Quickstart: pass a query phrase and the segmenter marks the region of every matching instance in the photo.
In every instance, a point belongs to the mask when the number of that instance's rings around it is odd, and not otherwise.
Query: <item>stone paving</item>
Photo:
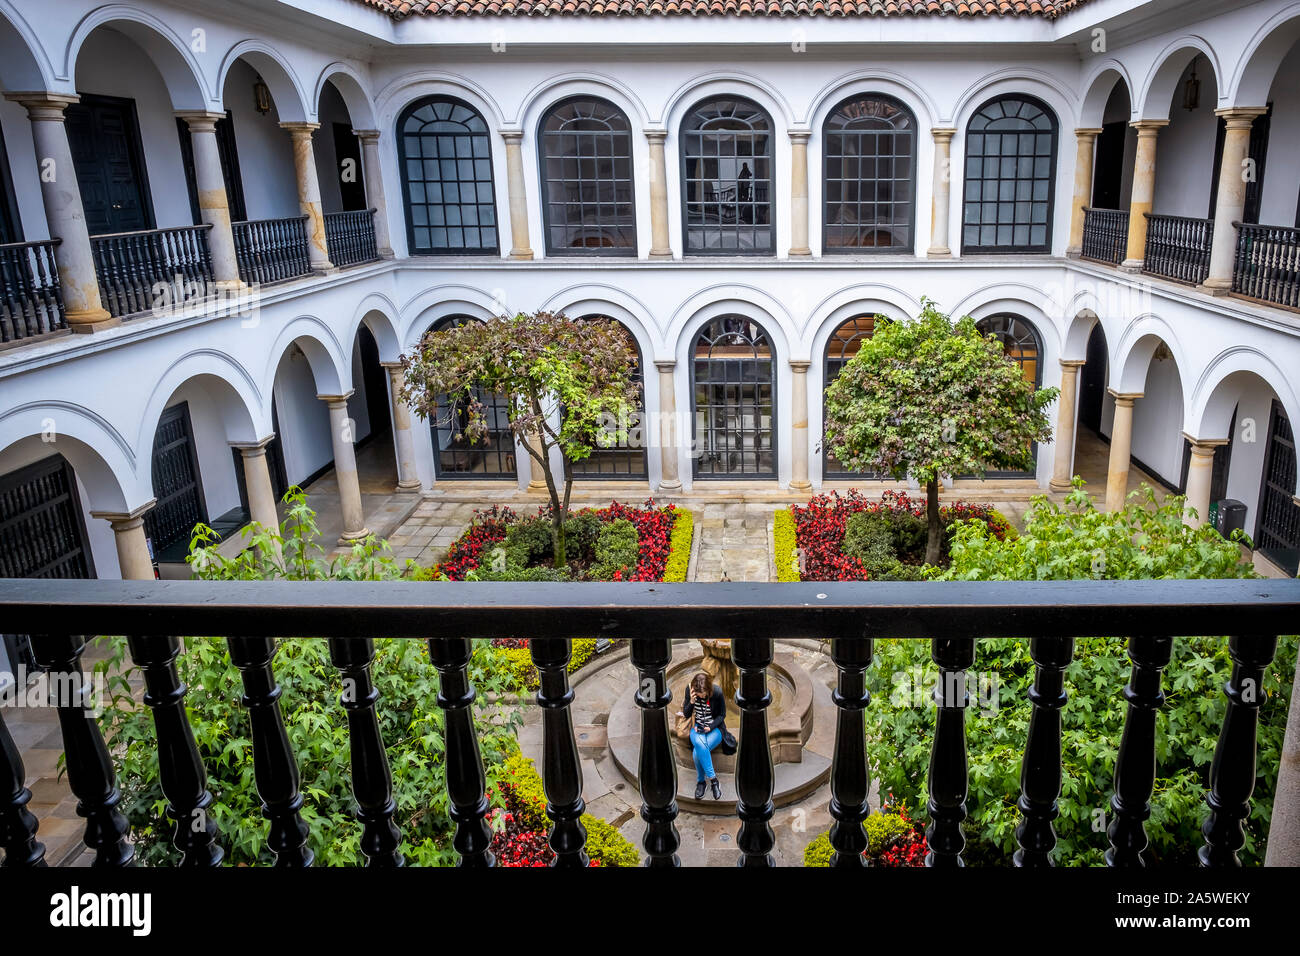
[[[770,547],[773,505],[769,503],[706,503],[697,508],[695,529],[699,539],[691,581],[708,582],[729,581],[762,582],[774,580]]]

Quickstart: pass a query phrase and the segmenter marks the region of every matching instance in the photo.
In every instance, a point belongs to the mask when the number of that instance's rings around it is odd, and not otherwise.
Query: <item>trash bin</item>
[[[1215,502],[1211,509],[1214,515],[1214,527],[1223,537],[1229,538],[1234,530],[1245,530],[1246,506],[1242,501],[1234,499],[1222,499]]]

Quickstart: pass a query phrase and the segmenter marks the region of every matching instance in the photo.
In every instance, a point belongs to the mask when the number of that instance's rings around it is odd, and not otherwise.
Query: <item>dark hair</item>
[[[710,697],[712,694],[713,684],[711,676],[706,671],[699,671],[692,677],[690,686],[693,693],[702,697]]]

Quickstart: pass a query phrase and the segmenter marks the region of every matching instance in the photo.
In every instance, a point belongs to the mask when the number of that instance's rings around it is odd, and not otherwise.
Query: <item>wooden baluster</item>
[[[925,862],[927,867],[960,867],[965,865],[961,855],[965,845],[961,827],[967,815],[968,773],[964,712],[970,701],[966,686],[967,672],[974,662],[975,640],[966,638],[932,639],[932,659],[939,667],[938,683],[934,695],[937,707],[935,731],[927,780],[929,798],[928,809],[931,821],[926,834],[929,847]]]
[[[736,702],[741,712],[739,746],[736,762],[737,813],[740,820],[737,843],[742,855],[737,864],[743,867],[771,867],[775,865],[772,853],[776,839],[769,822],[774,814],[774,771],[768,736],[767,711],[772,699],[767,687],[766,670],[773,660],[774,642],[771,638],[747,638],[732,640],[732,658],[739,672]]]
[[[377,714],[379,695],[372,678],[372,668],[375,655],[373,640],[368,638],[329,638],[331,662],[341,673],[343,689],[340,699],[348,718],[353,795],[358,805],[354,812],[363,827],[360,846],[369,866],[380,868],[403,867],[404,860],[400,850],[401,832],[392,820],[397,808],[392,792],[392,777]]]
[[[1053,865],[1050,855],[1057,843],[1053,823],[1059,813],[1057,803],[1061,786],[1061,719],[1067,696],[1064,687],[1064,674],[1073,656],[1074,638],[1033,638],[1030,643],[1030,653],[1035,665],[1035,680],[1028,693],[1032,708],[1025,751],[1022,759],[1021,794],[1018,805],[1023,819],[1015,831],[1019,847],[1013,856],[1014,865],[1028,867]]]
[[[1145,866],[1143,856],[1148,844],[1144,823],[1150,816],[1150,801],[1156,773],[1155,735],[1156,717],[1165,699],[1162,687],[1162,671],[1171,658],[1172,637],[1135,636],[1129,639],[1129,656],[1132,663],[1130,679],[1124,690],[1128,708],[1116,763],[1114,788],[1111,804],[1114,817],[1107,831],[1111,847],[1105,854],[1107,866]]]
[[[866,686],[866,669],[871,663],[873,655],[873,639],[832,639],[831,656],[838,670],[837,687],[832,696],[837,709],[836,737],[831,774],[832,797],[829,808],[834,821],[828,837],[834,850],[830,862],[830,866],[855,868],[865,866],[862,854],[869,844],[862,823],[871,814],[868,799],[870,781],[866,755],[864,715],[872,697]]]
[[[1237,852],[1245,843],[1244,826],[1250,814],[1250,800],[1255,786],[1258,714],[1263,698],[1262,683],[1265,671],[1273,659],[1277,643],[1276,636],[1249,635],[1231,637],[1228,645],[1233,668],[1224,689],[1228,704],[1210,770],[1208,802],[1210,810],[1202,828],[1206,843],[1197,853],[1202,867],[1239,867],[1241,863]]]
[[[681,864],[677,852],[680,845],[680,836],[675,824],[678,813],[676,798],[678,776],[669,731],[667,707],[672,703],[672,693],[667,683],[666,670],[672,659],[671,639],[635,639],[631,643],[631,662],[638,672],[638,688],[634,699],[642,715],[638,771],[642,799],[641,816],[647,825],[643,838],[647,867],[677,867]]]
[[[65,748],[67,776],[70,788],[78,799],[77,814],[86,819],[84,842],[95,854],[94,867],[127,867],[133,863],[134,851],[127,838],[129,824],[119,808],[121,796],[117,786],[113,764],[93,711],[92,687],[82,667],[81,657],[87,643],[83,636],[32,635],[32,651],[38,665],[47,671],[50,693],[56,706]]]
[[[146,692],[143,701],[152,711],[157,737],[161,786],[168,802],[167,813],[174,825],[173,843],[182,855],[182,866],[218,867],[225,853],[216,841],[217,827],[210,813],[213,798],[207,787],[206,773],[184,705],[188,688],[179,678],[176,662],[180,652],[180,640],[167,636],[135,636],[127,638],[132,659],[143,672]]]
[[[490,807],[485,791],[486,781],[473,714],[476,692],[469,679],[468,666],[474,649],[469,638],[433,638],[428,641],[430,657],[438,671],[440,680],[437,704],[445,713],[444,733],[446,774],[451,819],[457,824],[453,845],[460,857],[459,865],[466,867],[494,867],[497,860],[491,850],[492,832],[486,820]]]
[[[580,820],[585,808],[582,792],[582,771],[569,707],[574,695],[569,685],[567,668],[571,655],[571,641],[567,639],[535,639],[530,640],[531,657],[538,670],[540,684],[536,699],[543,712],[543,784],[548,801],[546,811],[552,822],[549,844],[556,854],[552,865],[556,867],[585,867],[590,864],[585,849],[586,831]]]
[[[231,660],[240,671],[244,690],[242,702],[249,715],[252,739],[255,777],[263,813],[270,822],[268,845],[276,857],[276,867],[310,867],[314,861],[314,854],[307,844],[308,828],[300,813],[304,801],[299,789],[299,771],[288,738],[279,704],[281,689],[275,679],[272,663],[276,650],[273,638],[229,637],[228,642]]]
[[[4,722],[3,708],[0,708],[0,846],[5,852],[5,858],[0,866],[12,868],[46,867],[45,848],[37,839],[39,824],[36,818],[27,808],[32,796],[25,784],[26,774],[21,755]],[[20,686],[16,692],[23,692]]]

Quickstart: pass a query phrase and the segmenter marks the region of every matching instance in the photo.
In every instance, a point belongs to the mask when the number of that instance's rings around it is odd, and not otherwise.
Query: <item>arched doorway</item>
[[[828,387],[838,376],[844,367],[857,353],[864,342],[871,338],[878,321],[883,321],[880,317],[863,314],[850,319],[841,324],[828,339],[825,351],[824,378],[824,387]],[[824,436],[821,441],[823,456],[823,478],[830,479],[876,478],[878,474],[851,471],[835,458]]]
[[[768,334],[759,323],[743,315],[729,314],[712,319],[701,329],[694,344],[692,367],[694,477],[702,479],[746,478],[773,479],[777,476],[775,413],[775,352]]]
[[[509,407],[507,398],[500,394],[473,389],[472,402],[482,405],[488,428],[485,440],[470,442],[463,432],[469,421],[469,409],[460,396],[453,401],[446,396],[438,396],[438,413],[430,424],[434,446],[435,476],[440,479],[513,480],[518,476],[514,438],[509,425]],[[431,331],[437,332],[480,320],[468,315],[455,315],[440,319],[431,326]]]
[[[605,448],[596,447],[588,458],[572,463],[573,474],[587,480],[648,479],[647,452],[643,433],[645,402],[644,369],[640,346],[634,334],[623,323],[618,323],[625,335],[629,350],[635,354],[635,367],[632,376],[637,386],[638,396],[637,406],[628,417],[629,439],[625,446]],[[606,315],[588,314],[579,318],[610,320]]]
[[[1041,339],[1035,326],[1024,317],[1011,313],[999,313],[978,320],[977,327],[982,333],[994,335],[1001,342],[1008,357],[1018,364],[1026,381],[1030,382],[1036,390],[1042,383],[1042,350]],[[988,471],[985,477],[1016,478],[1033,477],[1035,469],[1026,471],[1014,470]],[[1033,442],[1032,448],[1033,460],[1037,464],[1038,444]]]

